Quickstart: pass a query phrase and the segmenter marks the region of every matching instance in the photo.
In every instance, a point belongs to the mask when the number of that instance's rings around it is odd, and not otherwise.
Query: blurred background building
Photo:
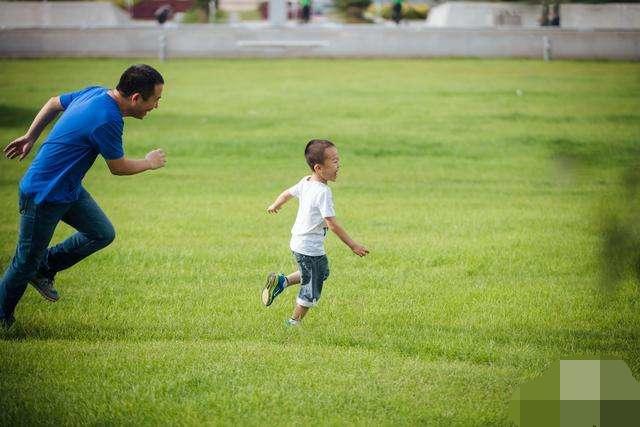
[[[195,56],[224,57],[439,57],[517,57],[530,58],[640,59],[640,3],[608,3],[592,4],[570,3],[485,2],[466,1],[437,3],[426,0],[403,3],[400,23],[392,22],[391,1],[359,0],[314,0],[310,22],[301,21],[301,4],[296,0],[119,0],[113,2],[99,1],[0,1],[0,57],[76,56],[158,56],[162,58]]]

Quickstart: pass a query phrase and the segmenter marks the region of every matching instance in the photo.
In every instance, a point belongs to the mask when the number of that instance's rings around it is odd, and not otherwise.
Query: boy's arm
[[[270,213],[277,213],[284,204],[294,196],[288,191],[290,190],[286,190],[281,193],[271,205],[267,208],[267,212]]]
[[[4,153],[7,158],[12,159],[19,156],[19,160],[24,159],[30,151],[42,132],[49,123],[55,119],[59,112],[64,110],[59,98],[57,96],[49,99],[37,114],[26,134],[16,139],[5,147]]]
[[[325,220],[329,229],[334,233],[356,254],[361,257],[366,256],[370,251],[363,246],[353,240],[337,221],[335,217],[326,217]]]

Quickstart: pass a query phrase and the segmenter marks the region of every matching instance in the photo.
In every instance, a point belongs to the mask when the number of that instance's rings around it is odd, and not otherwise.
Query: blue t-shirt
[[[99,154],[108,160],[122,158],[124,154],[122,136],[124,124],[121,112],[115,100],[109,96],[106,88],[94,86],[77,91],[60,95],[60,102],[65,110],[49,134],[20,183],[20,189],[23,194],[34,197],[35,203],[50,202],[58,203],[76,201],[81,191],[81,181]]]

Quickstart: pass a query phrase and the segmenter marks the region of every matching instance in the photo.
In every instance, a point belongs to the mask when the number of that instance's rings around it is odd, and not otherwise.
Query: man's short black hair
[[[323,164],[325,159],[325,150],[330,147],[333,147],[334,145],[331,141],[325,140],[315,139],[310,141],[309,141],[305,149],[305,156],[307,163],[313,171],[316,164]]]
[[[164,81],[160,73],[151,66],[144,64],[135,64],[126,69],[122,75],[116,88],[123,96],[128,97],[136,93],[140,93],[143,99],[146,100],[155,92],[155,86],[158,84],[164,84]]]

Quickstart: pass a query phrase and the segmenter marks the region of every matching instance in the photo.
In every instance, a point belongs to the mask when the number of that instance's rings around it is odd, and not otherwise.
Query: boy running
[[[267,213],[277,213],[284,204],[293,197],[297,197],[299,201],[298,213],[291,234],[290,247],[300,269],[288,275],[269,273],[262,294],[262,300],[265,306],[271,305],[275,298],[289,286],[297,284],[301,285],[292,316],[285,323],[290,326],[297,326],[305,316],[309,308],[315,306],[320,298],[324,281],[329,277],[328,261],[324,248],[324,242],[328,228],[333,232],[357,255],[362,257],[370,253],[367,249],[352,239],[336,220],[331,190],[327,183],[336,180],[339,167],[339,157],[337,149],[333,143],[327,140],[313,139],[305,147],[305,157],[313,175],[303,177],[297,184],[281,193],[267,209]]]

